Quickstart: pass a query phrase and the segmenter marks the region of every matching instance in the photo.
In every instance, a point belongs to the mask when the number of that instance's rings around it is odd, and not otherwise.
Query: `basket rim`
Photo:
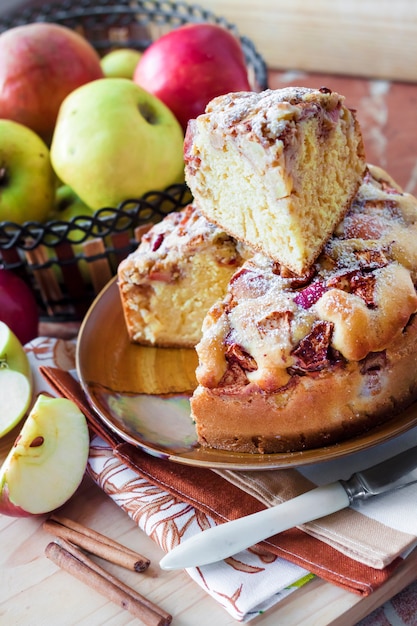
[[[64,241],[71,243],[81,243],[93,235],[103,238],[112,233],[124,232],[139,224],[148,223],[151,217],[157,216],[161,219],[176,208],[182,207],[191,202],[191,195],[186,184],[174,184],[162,191],[150,191],[138,199],[126,199],[116,207],[103,207],[89,215],[79,214],[68,221],[57,219],[52,219],[45,222],[30,221],[20,224],[9,221],[0,222],[0,251],[15,248],[21,250],[32,250],[41,244],[47,247],[53,247]],[[71,239],[71,234],[75,235],[75,240]]]

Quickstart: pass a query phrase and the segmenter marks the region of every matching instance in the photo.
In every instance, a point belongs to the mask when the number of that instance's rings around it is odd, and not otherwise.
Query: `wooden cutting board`
[[[394,3],[388,0],[296,0],[260,0],[200,0],[198,4],[238,26],[239,32],[252,40],[270,68],[311,71],[409,81],[417,81],[417,3],[413,0],[398,0]]]

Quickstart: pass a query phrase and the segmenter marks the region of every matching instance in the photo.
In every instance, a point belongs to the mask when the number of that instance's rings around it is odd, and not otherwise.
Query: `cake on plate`
[[[354,112],[345,106],[343,97],[327,88],[315,89],[289,87],[285,89],[234,93],[220,96],[209,103],[204,114],[189,122],[185,140],[185,176],[197,206],[207,219],[236,238],[298,274],[303,274],[317,258],[327,240],[348,209],[361,183],[366,167],[361,131]]]
[[[199,362],[197,373],[198,385],[190,402],[200,445],[232,451],[259,453],[287,452],[325,446],[361,433],[389,419],[414,401],[417,396],[417,299],[415,287],[417,279],[417,200],[400,189],[388,174],[378,168],[369,166],[352,206],[325,245],[318,259],[303,275],[293,274],[286,266],[263,254],[255,254],[231,278],[226,296],[211,308],[203,322],[203,336],[197,347]]]
[[[118,282],[126,326],[131,341],[146,345],[165,347],[194,347],[201,337],[201,328],[204,317],[211,305],[224,295],[231,276],[249,254],[249,250],[220,229],[206,220],[192,204],[181,211],[169,214],[162,221],[155,225],[143,236],[137,249],[121,262],[118,269]]]

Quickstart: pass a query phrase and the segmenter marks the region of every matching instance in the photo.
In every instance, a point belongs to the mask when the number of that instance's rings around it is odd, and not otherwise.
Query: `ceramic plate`
[[[130,343],[125,326],[117,285],[115,277],[105,288],[93,303],[82,324],[77,347],[77,369],[80,380],[89,402],[102,421],[123,440],[139,447],[153,455],[181,463],[214,468],[245,469],[268,469],[300,466],[329,460],[357,452],[386,441],[417,425],[417,404],[390,422],[359,437],[331,446],[306,451],[263,455],[211,450],[199,446],[196,440],[195,428],[190,417],[189,397],[196,384],[195,373],[197,358],[195,350],[144,347]]]

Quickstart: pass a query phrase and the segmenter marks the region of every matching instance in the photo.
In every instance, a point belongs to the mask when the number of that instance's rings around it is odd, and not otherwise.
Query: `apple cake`
[[[225,294],[229,279],[237,268],[242,265],[245,256],[249,255],[249,250],[218,228],[207,221],[198,211],[194,205],[190,205],[181,211],[169,214],[162,221],[155,225],[143,236],[137,249],[121,262],[118,269],[118,283],[125,320],[130,340],[145,345],[164,347],[194,347],[201,337],[202,322],[211,305]]]
[[[203,322],[203,336],[197,347],[199,362],[197,373],[198,386],[191,400],[192,416],[196,423],[199,442],[204,446],[241,452],[268,453],[295,451],[328,445],[361,433],[390,419],[417,398],[417,299],[415,285],[417,281],[417,200],[400,189],[387,173],[370,165],[350,209],[327,242],[315,263],[302,275],[292,273],[287,267],[259,253],[244,263],[231,278],[226,296],[211,308]]]
[[[200,210],[207,219],[237,239],[244,242],[297,274],[303,274],[317,258],[327,240],[348,209],[361,183],[366,167],[361,131],[354,112],[345,106],[343,97],[327,88],[315,89],[290,87],[277,90],[232,93],[217,97],[207,105],[205,113],[189,122],[184,145],[186,181]]]

